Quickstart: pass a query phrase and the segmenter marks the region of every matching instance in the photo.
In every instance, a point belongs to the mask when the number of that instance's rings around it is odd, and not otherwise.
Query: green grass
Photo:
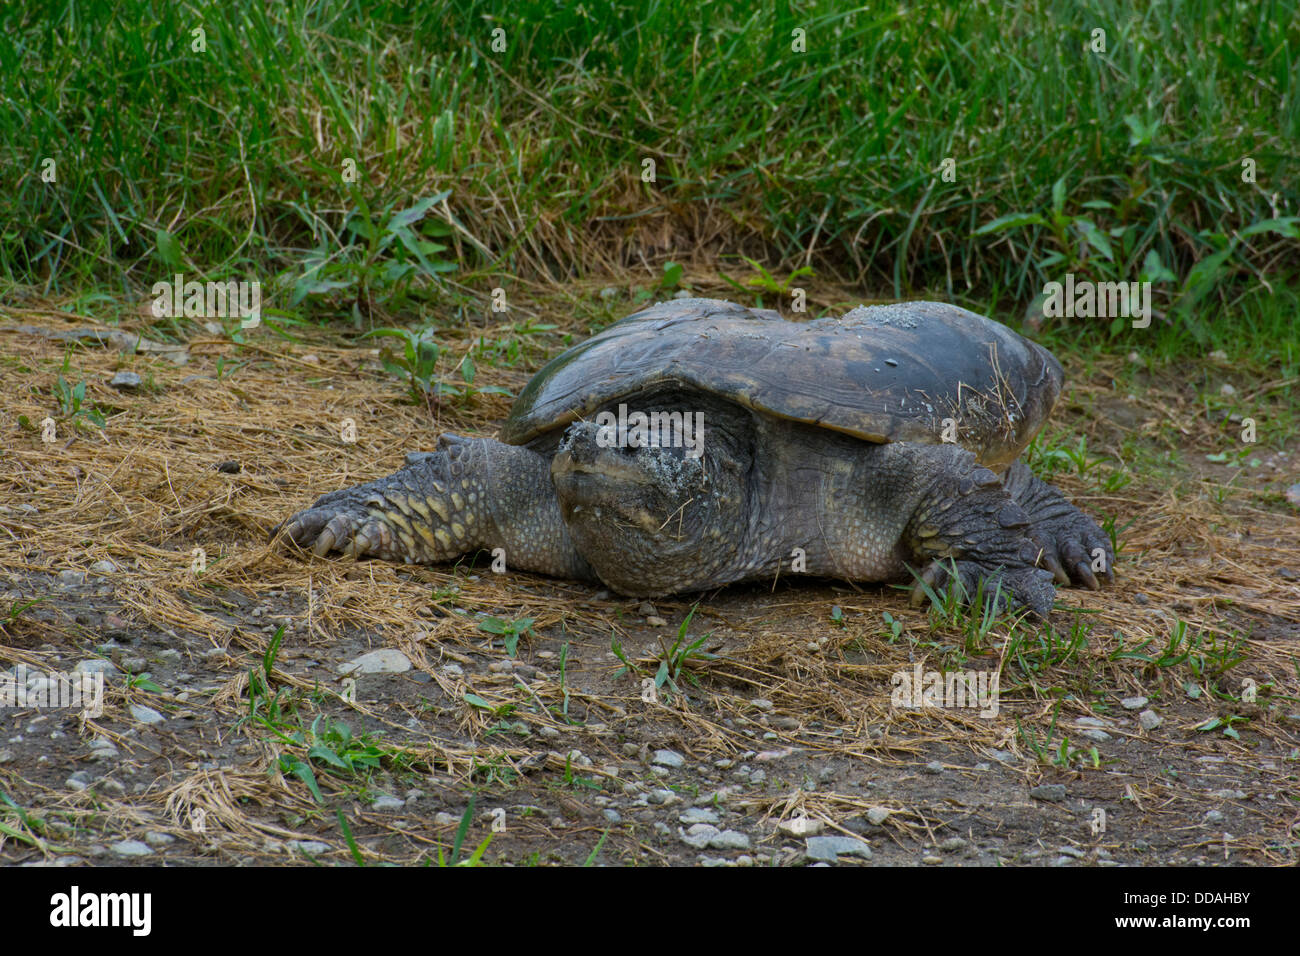
[[[819,277],[828,275],[896,297],[923,291],[980,299],[1013,315],[1066,270],[1094,279],[1155,277],[1155,308],[1196,307],[1141,333],[1144,344],[1264,341],[1295,302],[1263,311],[1242,301],[1264,276],[1298,272],[1296,142],[1300,137],[1300,16],[1295,2],[1185,0],[1139,7],[1117,1],[845,7],[830,3],[754,5],[733,0],[557,4],[549,0],[406,2],[327,0],[237,5],[157,0],[17,1],[0,11],[0,87],[13,108],[0,112],[0,152],[10,186],[0,197],[0,283],[70,296],[73,310],[114,319],[155,282],[179,270],[205,279],[262,278],[271,318],[390,315],[410,298],[453,302],[524,276],[559,280],[634,264],[662,227],[678,248],[649,252],[648,288],[681,281],[666,260],[691,261],[699,221],[720,224],[722,267],[754,276],[756,292],[778,297],[807,254]],[[1106,53],[1085,50],[1094,27],[1106,29]],[[451,190],[409,222],[393,216]],[[1242,182],[1242,159],[1255,160],[1257,183]],[[655,182],[642,182],[644,159],[655,160]],[[805,30],[806,52],[792,51],[794,30]],[[504,29],[505,50],[493,51],[493,28]],[[1139,332],[1103,329],[1129,343]]]

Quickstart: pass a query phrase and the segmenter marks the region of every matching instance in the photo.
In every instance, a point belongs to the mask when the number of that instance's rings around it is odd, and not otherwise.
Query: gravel
[[[652,764],[673,769],[678,769],[684,766],[685,760],[681,754],[671,750],[657,750],[652,759]]]
[[[851,837],[839,836],[815,836],[807,838],[805,855],[809,860],[829,862],[836,862],[839,856],[856,856],[868,860],[872,858],[871,848],[863,841]]]
[[[343,675],[388,673],[403,673],[410,670],[412,666],[410,660],[400,651],[389,648],[385,648],[364,654],[348,662],[338,665],[337,672]]]
[[[131,715],[139,722],[148,725],[163,723],[166,719],[163,714],[154,709],[142,704],[132,704],[129,708]]]
[[[131,858],[153,855],[155,851],[145,843],[137,840],[126,840],[110,845],[111,852],[120,857]]]
[[[1151,731],[1156,729],[1163,723],[1163,719],[1153,710],[1148,709],[1142,711],[1138,716],[1139,724],[1144,730]]]

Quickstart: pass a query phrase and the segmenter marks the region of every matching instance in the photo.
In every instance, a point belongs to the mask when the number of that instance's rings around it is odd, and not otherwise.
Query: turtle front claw
[[[1030,537],[1042,550],[1040,564],[1052,572],[1058,583],[1080,585],[1098,591],[1103,580],[1108,585],[1114,583],[1113,563],[1114,559],[1112,546],[1108,536],[1093,520],[1070,505],[1069,510],[1047,517],[1033,516]]]
[[[326,495],[310,507],[295,514],[273,530],[272,535],[282,533],[298,547],[308,548],[320,558],[334,551],[356,558],[369,556],[385,560],[413,562],[418,559],[416,555],[402,552],[402,542],[392,526],[363,503],[346,500],[331,502],[335,495]]]

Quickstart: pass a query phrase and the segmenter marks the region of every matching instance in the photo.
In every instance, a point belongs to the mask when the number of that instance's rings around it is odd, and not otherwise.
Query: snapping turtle
[[[1112,550],[1106,533],[1016,459],[1047,419],[1062,387],[1062,367],[1049,352],[994,321],[946,303],[914,302],[855,309],[841,317],[794,323],[772,312],[711,299],[680,299],[645,308],[556,357],[529,381],[496,440],[443,434],[435,452],[408,454],[406,467],[389,477],[325,495],[281,525],[290,539],[322,556],[331,551],[416,563],[445,562],[480,549],[502,549],[511,568],[602,582],[617,592],[640,597],[699,590],[793,571],[860,581],[906,580],[909,566],[922,568],[912,599],[923,600],[922,582],[941,590],[955,573],[969,594],[998,585],[1005,601],[1047,615],[1055,598],[1053,582],[1098,587],[1098,577],[1111,581]]]

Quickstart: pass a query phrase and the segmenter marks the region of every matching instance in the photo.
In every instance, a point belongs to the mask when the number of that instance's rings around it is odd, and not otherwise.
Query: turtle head
[[[730,562],[744,527],[742,476],[745,472],[729,454],[669,443],[647,444],[618,440],[617,431],[585,420],[569,425],[551,462],[551,474],[564,519],[575,546],[607,586],[633,596],[650,596],[691,590],[694,583],[710,581],[716,569]]]

